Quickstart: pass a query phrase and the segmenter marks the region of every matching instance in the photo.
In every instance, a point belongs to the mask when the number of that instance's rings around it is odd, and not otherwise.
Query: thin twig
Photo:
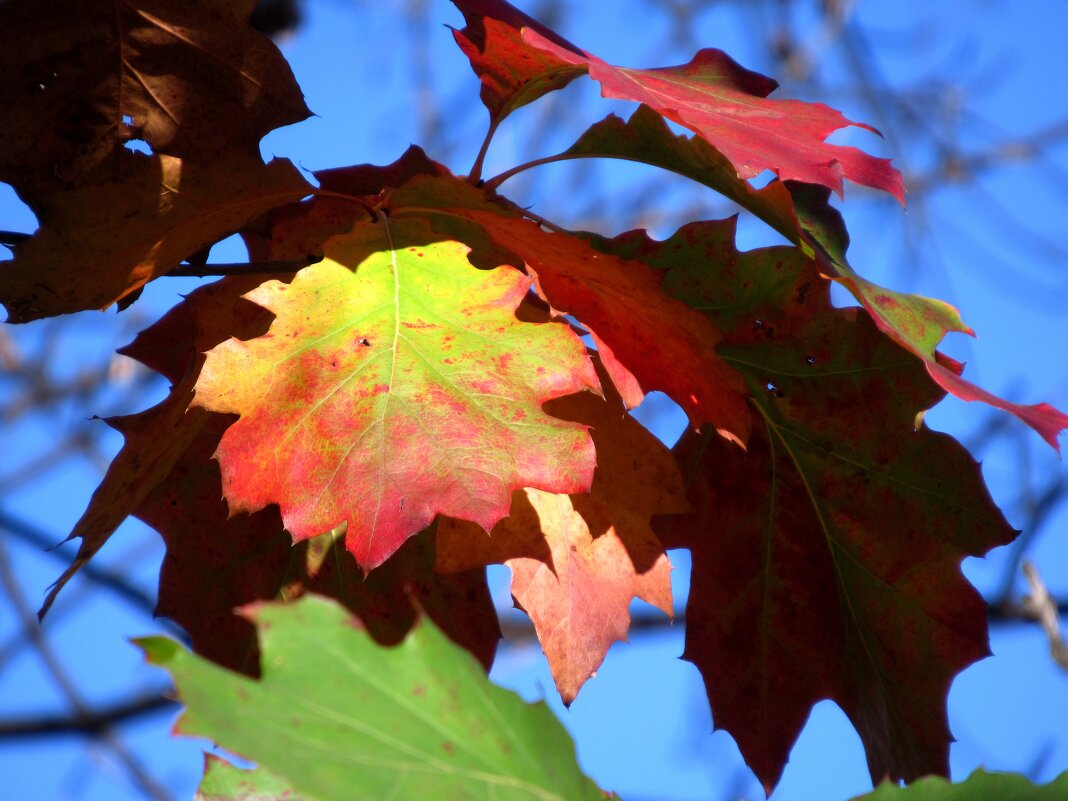
[[[172,712],[178,708],[177,702],[158,693],[143,696],[119,702],[112,706],[84,715],[34,715],[16,718],[0,719],[0,740],[58,735],[79,734],[96,736],[115,724],[138,719],[163,711]]]
[[[1068,647],[1060,630],[1059,616],[1061,612],[1042,580],[1034,564],[1028,561],[1023,564],[1022,569],[1031,589],[1030,595],[1024,597],[1021,604],[1024,611],[1031,615],[1042,627],[1049,641],[1051,655],[1055,663],[1068,672]]]
[[[6,591],[26,636],[33,644],[40,658],[72,709],[75,717],[88,721],[94,714],[82,697],[74,681],[66,672],[60,659],[53,651],[40,628],[34,613],[25,599],[11,566],[5,541],[0,537],[0,583]],[[109,726],[104,726],[98,730],[97,736],[109,747],[144,793],[156,801],[173,801],[171,794],[151,776],[137,757]]]
[[[155,609],[155,599],[134,584],[121,574],[100,568],[91,562],[82,567],[80,574],[122,599],[151,619]],[[70,561],[70,556],[57,548],[63,544],[60,538],[49,534],[0,508],[0,528],[21,540],[41,550],[61,562],[66,563]]]
[[[560,153],[555,155],[534,159],[515,166],[500,173],[484,182],[483,188],[490,191],[494,190],[508,179],[529,169],[547,164],[582,158],[597,158],[599,154],[576,154]],[[610,158],[612,154],[606,154],[603,158]]]

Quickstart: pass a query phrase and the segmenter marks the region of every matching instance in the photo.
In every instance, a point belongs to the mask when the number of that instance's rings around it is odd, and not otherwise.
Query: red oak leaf
[[[591,77],[601,83],[603,96],[644,103],[668,118],[695,132],[729,159],[741,179],[753,178],[765,170],[771,170],[782,180],[795,180],[827,187],[842,195],[843,179],[888,192],[904,204],[904,188],[900,174],[886,159],[875,158],[855,148],[829,144],[824,141],[832,132],[851,125],[872,129],[868,126],[851,122],[839,112],[824,105],[793,100],[767,100],[767,95],[777,87],[777,82],[742,67],[721,50],[703,49],[686,65],[642,70],[615,67],[590,54],[578,55],[532,29],[524,29],[522,38],[533,47],[556,56],[563,64],[585,65]]]
[[[949,731],[944,704],[951,680],[961,670],[987,654],[986,605],[960,572],[960,561],[1011,541],[1014,535],[985,490],[977,464],[956,441],[916,424],[917,416],[942,397],[919,361],[878,332],[869,317],[858,309],[834,310],[816,265],[795,249],[775,248],[740,254],[733,251],[733,223],[689,225],[665,243],[646,243],[644,258],[668,269],[664,289],[699,307],[718,306],[708,312],[725,332],[724,359],[745,375],[753,391],[756,426],[745,454],[687,433],[676,449],[696,512],[692,517],[659,520],[657,529],[668,546],[692,549],[693,569],[685,654],[704,674],[716,725],[733,734],[745,758],[769,790],[777,783],[792,745],[815,703],[826,697],[836,701],[854,723],[865,746],[873,778],[907,779],[948,770]]]
[[[580,339],[564,325],[522,323],[514,316],[530,282],[510,266],[481,271],[468,263],[466,246],[438,240],[423,224],[384,221],[364,224],[325,243],[326,259],[301,271],[291,285],[270,281],[245,296],[277,315],[267,335],[249,341],[231,340],[211,350],[196,390],[196,403],[210,410],[241,415],[223,437],[218,452],[225,493],[234,511],[253,511],[277,502],[287,529],[299,542],[347,522],[346,545],[365,570],[380,564],[439,513],[474,521],[488,530],[507,513],[512,492],[521,486],[568,492],[587,490],[594,467],[593,445],[583,426],[555,419],[540,409],[543,402],[599,385]]]
[[[464,15],[467,25],[463,30],[453,32],[455,40],[469,60],[474,71],[482,83],[481,98],[488,109],[494,127],[513,110],[536,100],[547,93],[563,87],[584,73],[584,69],[562,64],[555,55],[543,53],[526,45],[521,39],[521,29],[528,28],[539,31],[545,38],[580,55],[579,50],[551,30],[512,6],[495,0],[452,0]]]
[[[476,655],[488,671],[501,635],[483,571],[475,569],[444,577],[434,574],[432,541],[425,536],[412,539],[380,569],[365,577],[349,553],[337,545],[337,538],[332,532],[294,546],[275,505],[251,514],[230,514],[222,494],[218,463],[210,458],[230,420],[220,415],[213,417],[167,475],[138,505],[134,514],[160,533],[168,549],[161,568],[157,613],[173,620],[186,629],[196,653],[234,670],[258,676],[259,656],[254,627],[234,610],[257,601],[284,599],[290,601],[310,591],[339,599],[379,643],[392,646],[400,642],[421,613],[427,614],[456,642]]]

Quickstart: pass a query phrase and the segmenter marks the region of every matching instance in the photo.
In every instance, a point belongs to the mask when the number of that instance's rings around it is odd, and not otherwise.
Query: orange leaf
[[[512,593],[518,605],[531,617],[564,703],[570,703],[586,680],[598,669],[612,643],[626,639],[630,621],[629,604],[637,596],[671,615],[670,562],[650,526],[651,516],[687,509],[678,469],[667,450],[634,419],[625,414],[618,397],[604,401],[588,396],[577,396],[552,403],[553,412],[589,424],[598,452],[598,464],[590,494],[559,495],[528,489],[515,493],[510,515],[493,529],[489,537],[471,525],[445,519],[438,526],[438,569],[453,571],[501,561],[513,570]]]

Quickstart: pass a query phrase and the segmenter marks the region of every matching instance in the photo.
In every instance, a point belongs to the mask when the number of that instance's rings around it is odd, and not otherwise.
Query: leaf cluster
[[[13,0],[0,9],[0,106],[11,122],[0,135],[0,172],[42,221],[0,272],[0,295],[11,323],[135,302],[144,284],[169,275],[212,274],[206,250],[237,231],[252,259],[193,292],[121,351],[167,377],[172,391],[157,407],[109,422],[126,441],[72,533],[81,548],[41,610],[131,514],[149,523],[167,542],[157,609],[186,628],[199,657],[264,681],[255,685],[157,641],[145,645],[153,660],[172,667],[190,711],[183,724],[263,763],[257,780],[326,799],[359,763],[369,797],[426,797],[432,779],[440,797],[597,797],[570,761],[543,709],[525,709],[484,682],[500,633],[484,577],[486,564],[509,565],[514,600],[532,619],[563,701],[570,703],[628,629],[634,597],[672,614],[669,548],[693,553],[685,654],[703,673],[717,727],[727,730],[770,793],[815,702],[836,701],[860,732],[874,781],[948,773],[947,689],[955,674],[988,653],[985,608],[959,564],[1014,538],[963,446],[923,425],[923,413],[948,393],[990,404],[1022,419],[1055,448],[1068,417],[1047,404],[1017,406],[974,386],[936,347],[949,332],[971,332],[950,305],[874,285],[847,262],[848,233],[830,198],[849,181],[905,199],[901,176],[888,161],[824,140],[852,122],[824,105],[770,98],[777,84],[709,48],[681,66],[638,70],[607,64],[501,0],[455,0],[467,23],[452,34],[480,81],[489,130],[472,170],[460,176],[414,147],[389,166],[359,165],[304,175],[285,159],[263,163],[257,144],[266,133],[310,114],[282,54],[247,24],[251,1],[62,2],[47,16],[31,0]],[[661,242],[638,230],[607,237],[565,228],[515,205],[499,192],[511,176],[554,160],[629,159],[674,172],[728,198],[784,236],[789,245],[739,252],[734,219],[693,221]],[[599,83],[602,95],[639,104],[630,118],[605,117],[563,152],[484,179],[481,169],[496,130],[512,112],[584,76]],[[684,409],[691,426],[671,451],[626,413],[658,390]],[[313,781],[286,773],[296,747],[338,763]],[[203,797],[236,797],[229,767],[211,767]],[[233,609],[310,594],[333,597],[347,612],[317,600],[238,615]],[[227,710],[253,692],[254,725],[234,726]],[[832,281],[848,289],[860,306],[841,310],[829,302]],[[271,737],[286,724],[309,732],[298,744]]]

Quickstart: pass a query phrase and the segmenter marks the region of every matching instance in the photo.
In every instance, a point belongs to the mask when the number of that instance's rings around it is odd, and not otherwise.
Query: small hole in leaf
[[[769,394],[776,398],[780,398],[784,397],[784,393],[778,386],[771,382],[766,383],[766,389]]]
[[[129,127],[133,127],[134,121],[132,116],[128,114],[124,114],[122,117],[122,122],[124,126]]]
[[[755,319],[753,325],[754,329],[760,330],[759,329],[763,328],[764,324],[762,320],[758,319]]]
[[[814,365],[815,361],[814,357],[810,355],[806,355],[805,358],[806,364],[810,366]]]
[[[153,155],[153,151],[150,145],[143,139],[132,139],[124,142],[124,147],[129,151],[143,154],[149,156]]]

